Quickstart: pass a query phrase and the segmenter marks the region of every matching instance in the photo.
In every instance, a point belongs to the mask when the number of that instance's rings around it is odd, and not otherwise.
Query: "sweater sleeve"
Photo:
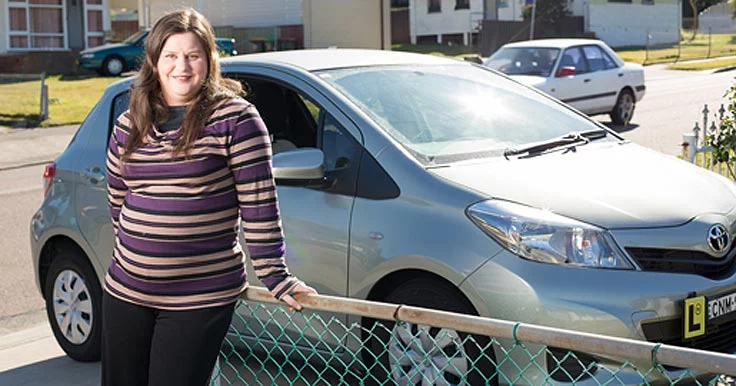
[[[117,236],[119,225],[119,217],[126,193],[128,189],[125,183],[120,170],[121,161],[120,160],[122,146],[118,139],[118,120],[109,139],[106,163],[107,183],[107,193],[108,203],[114,232]]]
[[[274,179],[272,172],[272,151],[269,135],[266,127],[253,105],[245,105],[238,118],[234,123],[228,137],[228,161],[236,187],[243,230],[248,252],[256,274],[261,281],[277,299],[282,299],[299,281],[289,273],[284,257],[285,246]]]

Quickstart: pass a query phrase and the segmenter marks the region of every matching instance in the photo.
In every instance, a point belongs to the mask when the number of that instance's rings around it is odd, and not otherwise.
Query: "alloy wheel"
[[[388,353],[391,378],[399,385],[405,386],[412,385],[446,385],[450,386],[463,384],[463,374],[468,373],[468,358],[465,352],[461,338],[455,330],[435,328],[425,325],[417,325],[409,323],[397,323],[392,331],[388,346]]]
[[[92,300],[89,291],[85,282],[77,272],[67,269],[59,273],[55,281],[52,297],[55,320],[59,329],[70,343],[78,345],[84,343],[90,335],[93,322]]]

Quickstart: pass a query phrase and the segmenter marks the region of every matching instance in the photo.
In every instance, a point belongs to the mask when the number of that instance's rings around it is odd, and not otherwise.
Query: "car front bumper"
[[[643,341],[648,341],[643,326],[664,321],[675,321],[681,323],[685,301],[693,292],[704,295],[729,294],[736,292],[736,273],[717,282],[697,275],[574,267],[546,264],[525,260],[505,250],[481,267],[463,283],[462,288],[473,297],[481,315],[498,319]],[[549,380],[549,376],[558,366],[553,362],[549,362],[548,355],[533,355],[544,350],[543,346],[529,345],[524,349],[515,349],[508,352],[496,350],[497,360],[502,363],[501,372],[511,379],[518,376],[527,379]],[[620,359],[594,357],[599,366],[591,380],[592,384],[604,383],[613,376],[617,377],[616,384],[640,384],[646,380],[653,382],[679,376],[686,370],[672,369],[665,372],[649,371],[651,363],[638,363],[627,366],[621,365],[628,360],[624,356]],[[506,350],[514,345],[513,341],[499,340]],[[536,366],[527,366],[531,353]],[[730,327],[731,335],[736,336],[736,329]],[[500,355],[508,355],[510,360],[506,361]],[[731,347],[728,352],[736,351]]]

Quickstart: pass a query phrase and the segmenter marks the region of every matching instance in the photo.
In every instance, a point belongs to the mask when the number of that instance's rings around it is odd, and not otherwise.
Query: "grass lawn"
[[[731,67],[736,66],[736,58],[726,58],[724,59],[717,59],[709,61],[700,62],[680,63],[670,65],[666,68],[673,70],[678,70],[697,71],[708,70],[727,67]]]
[[[39,123],[41,80],[0,79],[0,126],[6,126],[11,127],[21,125],[45,127],[81,123],[91,109],[103,93],[106,86],[122,78],[102,77],[95,77],[83,79],[72,79],[58,75],[46,78],[49,98],[49,118]]]
[[[682,31],[682,43],[679,48],[679,59],[678,56],[678,46],[673,44],[652,46],[648,53],[645,47],[624,47],[616,49],[617,54],[626,61],[643,64],[668,63],[699,59],[736,55],[736,35],[732,34],[699,34],[691,41],[692,34],[687,31]]]
[[[478,47],[474,46],[452,45],[453,46],[438,44],[419,44],[415,45],[409,44],[392,44],[392,50],[427,54],[441,56],[461,57],[468,56],[478,55]]]

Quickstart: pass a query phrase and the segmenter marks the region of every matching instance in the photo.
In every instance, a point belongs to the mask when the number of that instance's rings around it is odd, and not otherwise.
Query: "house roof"
[[[568,39],[540,39],[509,43],[504,46],[507,47],[548,47],[563,48],[575,45],[590,44],[601,44],[602,41],[595,39],[580,39],[570,38]]]
[[[426,64],[449,64],[456,63],[458,59],[445,58],[437,56],[394,51],[366,49],[308,49],[306,50],[283,51],[249,54],[224,58],[220,61],[224,65],[242,63],[279,63],[299,67],[308,71],[377,65]]]

